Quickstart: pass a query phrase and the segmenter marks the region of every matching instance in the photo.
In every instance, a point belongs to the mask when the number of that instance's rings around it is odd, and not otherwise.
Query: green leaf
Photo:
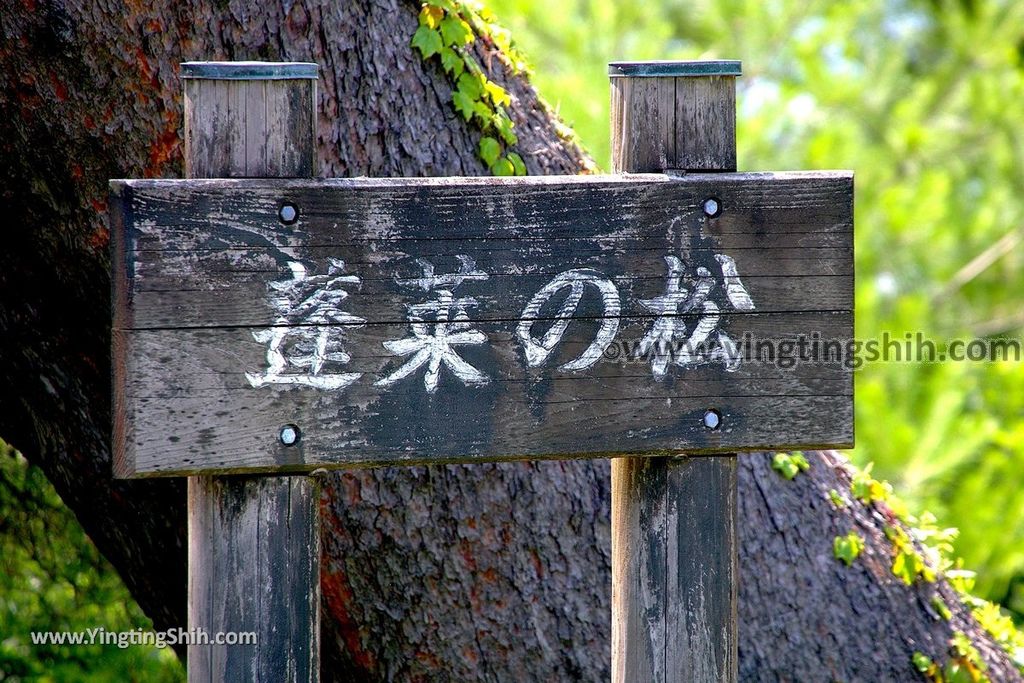
[[[967,664],[980,671],[987,669],[987,665],[982,658],[979,652],[972,642],[969,636],[958,630],[954,634],[951,640],[951,645],[953,650],[957,656],[965,660],[964,664]],[[977,677],[972,680],[978,680]]]
[[[898,552],[895,558],[891,568],[892,573],[903,581],[907,585],[912,585],[915,574],[909,565],[908,560],[908,555],[903,552]]]
[[[952,662],[948,662],[943,670],[943,683],[979,683],[980,679],[972,675],[972,670],[968,663]]]
[[[424,59],[428,58],[435,54],[439,53],[442,48],[441,34],[437,30],[432,29],[425,25],[421,25],[414,34],[412,41],[412,46],[419,49]]]
[[[507,54],[513,50],[511,31],[491,24],[490,29],[490,35],[496,46],[503,52]]]
[[[527,175],[527,170],[524,162],[520,155],[514,152],[509,152],[507,157],[512,164],[514,169],[515,175],[519,176],[523,176]]]
[[[462,59],[459,54],[449,47],[443,47],[440,52],[441,59],[444,70],[450,73],[453,78],[458,78],[462,73],[464,69],[464,64]]]
[[[460,112],[465,120],[469,121],[473,115],[475,101],[459,89],[453,92],[452,101],[457,111]]]
[[[837,490],[833,488],[828,491],[828,496],[833,505],[837,508],[845,508],[847,504],[846,500],[841,496]]]
[[[854,560],[860,555],[864,548],[864,542],[862,538],[854,532],[851,532],[845,536],[839,536],[835,537],[833,547],[835,558],[844,562],[847,566],[851,566]]]
[[[917,670],[922,673],[927,673],[934,665],[930,657],[929,657],[923,653],[915,651],[912,656],[912,662]]]
[[[492,174],[496,176],[512,176],[515,170],[511,161],[507,158],[503,157],[490,167]]]
[[[474,103],[474,112],[480,120],[481,126],[484,126],[492,117],[493,113],[490,107],[484,101],[478,101]]]
[[[426,26],[432,29],[437,28],[441,21],[444,15],[444,10],[440,7],[424,4],[419,15],[419,22],[421,26]]]
[[[944,573],[945,578],[949,581],[956,591],[961,594],[968,593],[974,589],[976,573],[970,570],[956,569],[951,569]]]
[[[501,146],[499,142],[492,137],[486,136],[481,139],[479,146],[479,152],[482,159],[489,167],[495,164],[501,154]]]
[[[484,88],[488,96],[496,106],[506,105],[507,106],[511,104],[511,99],[509,94],[499,85],[485,78],[484,77],[483,82]]]
[[[810,466],[803,454],[798,451],[792,454],[784,453],[778,453],[774,456],[771,467],[787,480],[791,480],[795,478],[799,472],[808,470]]]
[[[507,114],[504,109],[499,109],[490,122],[493,127],[508,145],[514,145],[519,141],[516,135],[513,131],[514,124]]]
[[[866,505],[874,501],[885,501],[891,492],[890,488],[888,484],[874,479],[871,475],[873,463],[869,463],[862,471],[856,473],[851,482],[851,494],[857,499]]]
[[[457,88],[473,100],[480,100],[483,94],[483,88],[482,77],[466,72],[458,77]]]
[[[807,471],[810,469],[810,465],[803,453],[799,451],[797,451],[791,454],[791,458],[795,464],[796,464],[800,471]]]
[[[469,24],[454,14],[450,14],[440,21],[440,30],[446,45],[464,45],[473,42],[473,35],[472,30]]]

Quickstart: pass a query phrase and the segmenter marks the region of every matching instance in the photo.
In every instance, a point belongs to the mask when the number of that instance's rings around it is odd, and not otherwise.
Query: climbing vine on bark
[[[934,584],[940,576],[947,580],[980,625],[1006,653],[1020,672],[1024,675],[1024,634],[997,605],[973,595],[974,572],[963,569],[961,560],[952,558],[957,529],[939,527],[935,516],[926,511],[917,516],[909,514],[906,504],[895,495],[890,483],[872,478],[872,464],[862,469],[848,466],[852,473],[850,495],[865,506],[874,506],[894,521],[883,526],[883,530],[893,549],[892,574],[909,587],[919,580]],[[914,666],[927,679],[936,683],[967,681],[980,683],[991,679],[985,674],[985,664],[964,633],[958,632],[950,644],[949,661],[942,666],[921,652],[914,652],[912,659]],[[836,537],[833,553],[849,567],[862,550],[852,538]],[[934,595],[931,602],[932,609],[945,621],[950,621],[953,613],[940,595]],[[833,490],[828,493],[834,504],[841,496]]]
[[[492,23],[486,10],[453,0],[432,0],[423,4],[419,16],[419,26],[411,41],[412,46],[419,50],[424,60],[437,58],[453,85],[452,103],[457,112],[469,123],[475,125],[483,133],[476,152],[493,174],[499,176],[526,175],[527,171],[521,155],[511,149],[518,141],[513,122],[506,108],[511,105],[511,97],[503,87],[488,79],[481,66],[467,48],[481,36],[495,45],[516,74],[525,70],[525,63],[512,46],[508,32]]]

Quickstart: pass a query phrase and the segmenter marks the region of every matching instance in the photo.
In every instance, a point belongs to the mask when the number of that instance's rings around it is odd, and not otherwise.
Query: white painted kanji
[[[652,325],[637,347],[637,355],[650,357],[653,376],[657,379],[665,377],[671,364],[683,367],[704,363],[722,362],[727,371],[736,371],[740,361],[735,343],[720,327],[720,306],[709,298],[718,283],[707,268],[698,266],[692,292],[684,286],[684,265],[677,256],[665,256],[668,271],[664,294],[656,298],[641,301],[642,306],[657,316]],[[728,256],[720,254],[714,257],[721,266],[726,299],[730,307],[737,310],[754,310],[752,299],[740,280],[734,260]],[[679,316],[689,313],[700,314],[692,332],[688,331],[684,318]],[[696,352],[702,349],[711,349],[702,356]]]
[[[275,326],[252,333],[255,340],[266,345],[266,370],[261,373],[246,373],[246,378],[253,387],[268,385],[294,385],[325,389],[342,389],[357,380],[362,373],[328,371],[334,366],[348,363],[352,357],[342,348],[344,329],[338,325],[357,327],[365,323],[364,319],[341,310],[339,305],[349,296],[344,286],[361,284],[357,276],[344,274],[345,264],[341,259],[328,259],[327,274],[310,275],[304,264],[294,261],[288,263],[292,277],[287,280],[270,282],[270,303],[277,312]]]
[[[748,293],[740,280],[737,270],[735,262],[731,257],[723,254],[719,254],[714,257],[721,266],[725,282],[725,286],[727,291],[727,298],[734,308],[738,310],[754,310],[754,305]]]
[[[462,358],[455,349],[456,346],[485,344],[488,338],[483,332],[473,329],[466,310],[479,304],[473,297],[455,297],[454,290],[468,280],[488,280],[488,274],[477,269],[472,258],[459,254],[460,269],[457,273],[437,275],[433,263],[421,259],[417,260],[423,271],[423,277],[410,280],[398,280],[399,284],[418,287],[436,296],[432,301],[407,306],[411,335],[403,339],[384,341],[383,346],[395,356],[411,356],[397,370],[376,382],[377,386],[387,387],[411,375],[425,366],[424,387],[429,394],[437,390],[442,366],[448,368],[454,376],[467,385],[482,385],[488,382],[489,378]]]
[[[618,290],[612,281],[597,271],[590,269],[573,269],[561,273],[536,293],[523,310],[516,332],[517,336],[522,344],[528,365],[534,367],[541,365],[550,355],[555,347],[561,340],[587,288],[592,287],[600,294],[602,305],[602,318],[598,332],[590,346],[577,358],[560,366],[562,371],[577,371],[589,368],[597,362],[614,339],[619,327],[620,301]],[[551,325],[541,338],[533,337],[532,328],[544,304],[561,289],[569,289],[568,293]]]

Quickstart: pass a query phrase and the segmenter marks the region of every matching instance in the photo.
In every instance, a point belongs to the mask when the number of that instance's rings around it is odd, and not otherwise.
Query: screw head
[[[293,424],[287,424],[280,428],[279,436],[280,442],[285,446],[293,446],[299,441],[300,435],[298,427]]]
[[[706,428],[713,430],[718,429],[721,423],[721,417],[719,411],[712,409],[710,409],[705,411],[703,418],[703,423]]]
[[[722,211],[721,202],[716,198],[712,197],[704,200],[702,207],[706,216],[711,217],[717,217]]]
[[[298,220],[298,209],[293,203],[284,203],[279,209],[279,218],[282,223],[286,225],[292,225]]]

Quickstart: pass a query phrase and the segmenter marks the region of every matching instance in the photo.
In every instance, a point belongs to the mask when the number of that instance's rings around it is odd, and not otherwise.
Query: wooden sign
[[[115,276],[115,472],[122,477],[228,472],[299,472],[324,467],[727,451],[852,445],[852,371],[836,358],[797,358],[798,339],[843,342],[853,339],[852,175],[827,173],[664,175],[500,179],[134,180],[112,182]]]

